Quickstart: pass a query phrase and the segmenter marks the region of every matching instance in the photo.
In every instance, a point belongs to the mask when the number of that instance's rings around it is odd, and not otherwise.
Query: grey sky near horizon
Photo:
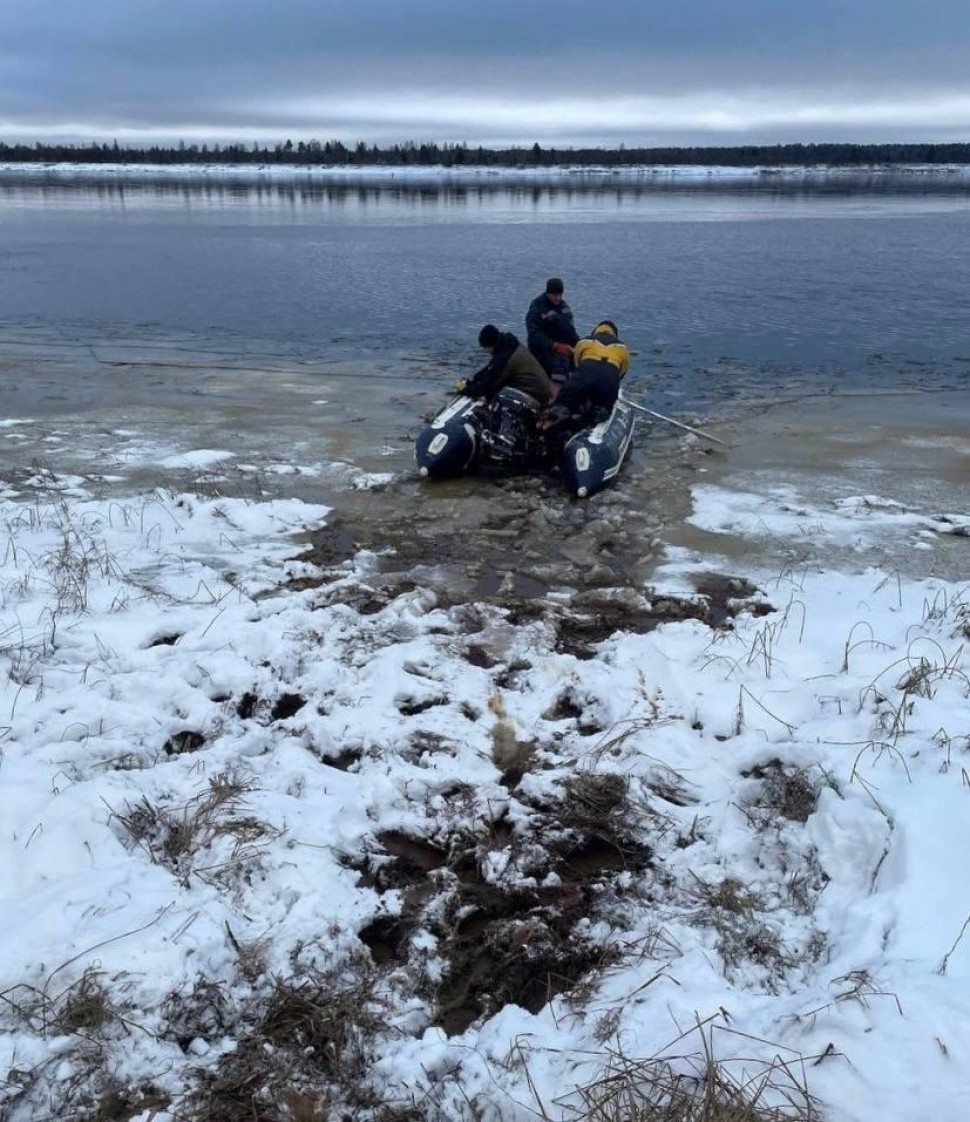
[[[331,139],[384,143],[406,140],[483,144],[712,145],[806,141],[969,141],[970,131],[970,1],[960,0],[609,0],[596,6],[585,0],[544,4],[494,0],[474,4],[441,0],[28,0],[4,0],[0,14],[0,141],[214,142]]]

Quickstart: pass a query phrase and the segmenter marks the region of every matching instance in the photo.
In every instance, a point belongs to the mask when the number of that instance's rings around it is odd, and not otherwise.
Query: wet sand
[[[709,559],[712,571],[782,568],[795,564],[878,566],[908,574],[965,578],[970,569],[970,539],[942,535],[916,549],[905,533],[840,544],[812,532],[747,536],[705,532],[689,524],[692,486],[713,485],[758,495],[783,486],[816,509],[855,495],[879,496],[925,517],[967,513],[970,506],[970,390],[807,396],[797,400],[753,402],[715,418],[687,418],[730,442],[730,447],[691,437],[661,422],[643,428],[617,485],[584,503],[565,496],[554,478],[495,480],[479,477],[428,485],[414,472],[412,446],[423,416],[437,409],[458,371],[447,363],[394,355],[364,371],[345,362],[312,361],[258,348],[215,351],[193,340],[123,337],[78,339],[22,329],[0,333],[0,474],[8,485],[40,468],[80,478],[104,494],[156,487],[296,496],[335,508],[315,547],[334,564],[362,549],[372,550],[388,580],[422,579],[454,595],[527,599],[561,590],[618,586],[642,589],[668,545],[680,547]],[[178,458],[200,450],[232,452],[232,458],[210,463],[203,457]]]

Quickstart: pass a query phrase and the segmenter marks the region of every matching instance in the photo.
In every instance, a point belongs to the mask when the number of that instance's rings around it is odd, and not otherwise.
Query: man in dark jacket
[[[490,361],[469,380],[456,388],[471,397],[491,399],[502,388],[507,386],[531,395],[544,408],[552,396],[552,385],[548,376],[534,356],[520,343],[514,334],[500,331],[495,325],[486,324],[479,334],[479,345],[491,354]]]
[[[563,295],[564,287],[562,280],[554,277],[547,280],[544,293],[531,302],[526,316],[527,346],[553,381],[562,382],[568,375],[573,346],[579,341],[573,322],[573,314]]]

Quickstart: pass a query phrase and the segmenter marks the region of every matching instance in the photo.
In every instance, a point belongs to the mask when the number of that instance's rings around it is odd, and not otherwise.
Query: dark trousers
[[[571,358],[567,355],[558,355],[553,351],[551,342],[548,336],[543,335],[529,334],[527,341],[527,348],[538,361],[552,381],[558,384],[562,383],[568,378]]]
[[[555,400],[555,405],[579,414],[592,414],[596,412],[611,412],[618,397],[620,385],[620,373],[617,367],[606,361],[582,362],[575,372],[561,388]]]

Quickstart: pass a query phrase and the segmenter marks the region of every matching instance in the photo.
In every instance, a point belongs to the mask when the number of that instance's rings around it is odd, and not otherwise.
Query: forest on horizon
[[[453,144],[406,142],[382,147],[362,141],[350,146],[336,140],[284,141],[271,146],[255,143],[154,145],[143,147],[110,143],[66,144],[0,144],[0,162],[126,163],[148,165],[195,164],[349,166],[411,166],[543,168],[587,166],[614,167],[681,165],[753,167],[814,166],[858,167],[917,164],[929,165],[970,164],[970,143],[863,144],[845,143],[780,144],[768,146],[750,145],[727,147],[546,147],[539,145],[499,148]]]

